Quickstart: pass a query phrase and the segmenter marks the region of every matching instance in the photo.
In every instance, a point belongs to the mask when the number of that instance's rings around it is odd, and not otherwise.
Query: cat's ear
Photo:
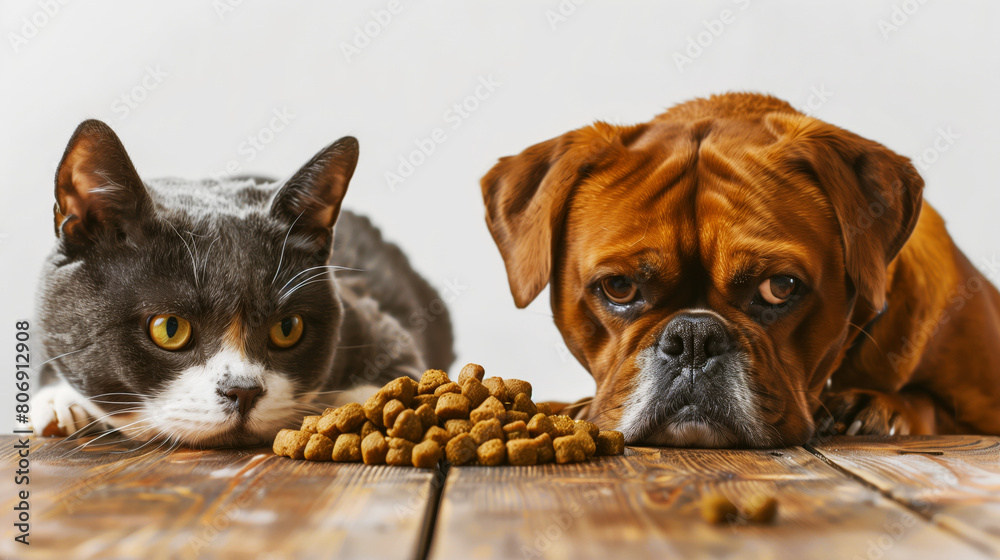
[[[55,201],[54,214],[56,235],[73,244],[87,244],[98,234],[110,230],[127,234],[136,227],[139,217],[151,208],[151,200],[120,140],[108,125],[98,120],[86,120],[79,125],[70,140],[58,168],[55,179]]]
[[[340,208],[357,163],[359,152],[358,140],[349,136],[340,139],[319,152],[281,187],[275,195],[271,207],[272,216],[290,225],[294,224],[296,230],[304,230],[316,235],[323,243],[327,241],[340,213]]]

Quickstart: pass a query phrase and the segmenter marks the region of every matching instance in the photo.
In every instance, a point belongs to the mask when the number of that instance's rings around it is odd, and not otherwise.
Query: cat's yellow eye
[[[149,322],[149,336],[156,345],[166,350],[175,351],[184,348],[191,339],[191,325],[186,319],[172,314],[160,314],[151,318]]]
[[[276,346],[280,348],[289,348],[298,342],[302,335],[303,331],[303,319],[298,315],[290,315],[274,323],[270,330],[270,340]]]

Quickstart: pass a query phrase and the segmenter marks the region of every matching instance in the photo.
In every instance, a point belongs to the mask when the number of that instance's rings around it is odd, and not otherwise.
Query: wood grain
[[[995,555],[1000,556],[1000,438],[987,436],[908,436],[889,438],[871,436],[859,438],[838,437],[816,446],[816,450],[835,464],[866,481],[940,525],[975,541]]]
[[[35,439],[31,445],[31,547],[14,543],[12,535],[0,542],[0,555],[12,558],[321,558],[340,557],[417,558],[428,518],[428,507],[441,485],[440,475],[421,469],[307,462],[278,457],[266,449],[197,451],[181,449],[168,452],[146,449],[130,452],[125,444],[79,448],[80,442]],[[16,502],[13,476],[0,476],[0,508],[9,513]],[[3,464],[14,465],[13,437],[1,437]]]
[[[604,458],[580,465],[548,465],[537,467],[456,467],[448,473],[431,548],[431,558],[557,558],[578,560],[588,558],[690,558],[713,557],[752,558],[983,558],[980,550],[825,463],[821,458],[801,448],[771,451],[666,449],[635,448],[625,457]],[[776,522],[768,526],[739,522],[712,526],[700,518],[700,495],[709,490],[720,491],[738,505],[760,491],[778,496],[780,508]]]

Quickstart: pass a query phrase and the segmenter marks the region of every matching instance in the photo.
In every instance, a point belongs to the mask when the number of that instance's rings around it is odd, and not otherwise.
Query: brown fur
[[[923,181],[907,159],[870,140],[802,114],[776,98],[752,94],[727,94],[681,104],[647,123],[619,127],[599,122],[531,147],[516,156],[504,158],[481,180],[488,224],[505,262],[516,306],[526,307],[549,282],[555,321],[572,353],[596,377],[597,393],[588,414],[603,427],[615,427],[635,386],[636,357],[679,309],[708,308],[725,317],[751,357],[762,418],[779,433],[769,443],[801,444],[814,433],[814,420],[861,421],[860,433],[950,433],[966,430],[1000,435],[1000,359],[993,350],[1000,344],[1000,296],[953,244],[936,212],[922,200]],[[808,290],[800,303],[765,325],[749,316],[742,305],[764,277],[789,273],[805,281]],[[643,276],[650,301],[633,321],[612,316],[594,299],[596,282],[615,273]]]

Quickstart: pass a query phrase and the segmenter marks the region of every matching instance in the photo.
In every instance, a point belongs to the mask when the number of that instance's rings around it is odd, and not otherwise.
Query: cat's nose
[[[257,398],[262,392],[262,388],[258,386],[250,387],[233,387],[226,389],[219,389],[218,392],[230,401],[230,405],[239,410],[240,416],[246,416],[254,405]]]

